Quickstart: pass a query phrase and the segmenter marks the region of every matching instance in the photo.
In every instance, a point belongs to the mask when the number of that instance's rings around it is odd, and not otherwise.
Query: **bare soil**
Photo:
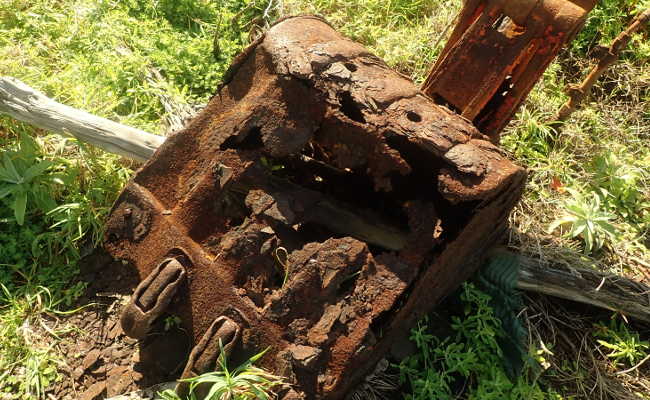
[[[57,325],[67,328],[60,345],[60,354],[66,355],[63,365],[63,379],[53,386],[49,394],[58,400],[73,399],[88,400],[103,399],[142,389],[164,382],[172,381],[178,377],[186,361],[190,343],[186,334],[176,326],[165,329],[164,317],[147,338],[139,342],[124,335],[119,322],[120,310],[139,281],[136,269],[115,261],[102,250],[99,249],[82,261],[82,272],[79,278],[88,284],[86,292],[78,301],[78,307],[85,307],[81,311],[59,319]]]

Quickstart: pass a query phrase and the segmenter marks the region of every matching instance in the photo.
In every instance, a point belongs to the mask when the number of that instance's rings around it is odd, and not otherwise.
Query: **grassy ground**
[[[401,72],[420,82],[444,43],[438,39],[446,33],[462,2],[434,0],[286,0],[282,1],[238,0],[215,2],[204,0],[161,0],[154,3],[143,0],[0,0],[0,75],[12,75],[66,104],[152,132],[163,133],[168,97],[177,103],[203,104],[211,96],[231,58],[277,16],[305,12],[322,14],[345,34],[361,42]],[[526,195],[512,216],[510,246],[544,259],[640,277],[650,268],[650,144],[650,40],[638,33],[619,62],[600,80],[589,102],[556,132],[548,126],[565,97],[563,87],[580,79],[597,44],[609,42],[627,23],[631,14],[649,3],[631,0],[602,0],[571,47],[553,63],[505,133],[502,144],[518,163],[528,167],[530,174]],[[59,378],[58,368],[64,360],[53,345],[43,346],[75,327],[50,329],[50,341],[33,336],[34,328],[69,310],[84,286],[74,281],[79,258],[101,239],[102,222],[112,202],[135,166],[116,158],[0,116],[0,173],[5,179],[0,185],[0,328],[0,399],[42,397],[50,382]],[[402,369],[413,384],[412,398],[451,398],[459,389],[456,377],[465,375],[465,398],[623,398],[648,393],[649,370],[642,366],[625,374],[614,375],[636,365],[650,353],[648,342],[620,318],[603,321],[576,315],[571,307],[539,298],[526,299],[526,325],[531,333],[530,352],[542,368],[530,368],[524,377],[511,383],[502,369],[480,367],[498,364],[500,350],[496,342],[479,340],[500,330],[479,292],[467,288],[464,297],[472,312],[463,317],[476,325],[456,324],[456,336],[443,344],[427,336],[425,329],[414,330],[413,339],[420,346],[422,358],[412,361],[412,370]],[[440,361],[445,354],[456,354],[455,363]],[[563,337],[556,332],[568,327],[579,327]]]

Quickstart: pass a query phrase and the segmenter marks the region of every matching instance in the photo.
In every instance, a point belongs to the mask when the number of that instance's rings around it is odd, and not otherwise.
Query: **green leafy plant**
[[[498,321],[489,305],[490,297],[477,289],[473,284],[464,284],[460,297],[464,307],[463,316],[453,316],[451,326],[454,333],[449,337],[441,339],[428,332],[428,318],[423,319],[411,332],[410,340],[417,346],[418,352],[398,365],[401,381],[410,385],[410,391],[403,396],[409,400],[422,400],[437,399],[442,400],[462,398],[471,399],[545,399],[555,394],[544,392],[535,381],[529,382],[524,375],[512,381],[508,378],[503,366],[503,354],[498,344],[498,338],[504,334]]]
[[[164,400],[266,400],[275,398],[274,389],[286,384],[281,378],[253,365],[257,361],[269,350],[267,349],[253,356],[233,370],[229,370],[222,343],[220,341],[220,354],[218,364],[219,370],[203,374],[196,377],[183,380],[190,383],[188,399],[182,399],[171,389],[158,393],[159,397]],[[206,395],[198,398],[197,388],[204,385],[208,385],[209,389]]]
[[[648,355],[648,351],[650,348],[650,343],[647,341],[640,340],[638,333],[630,331],[627,326],[623,321],[612,319],[608,326],[600,323],[595,326],[596,330],[594,336],[598,338],[596,342],[608,351],[607,357],[612,359],[615,367],[621,365],[633,366]]]
[[[569,227],[565,234],[572,238],[580,237],[584,242],[585,246],[584,251],[588,253],[600,248],[608,241],[616,237],[616,231],[614,227],[610,222],[616,217],[613,214],[603,209],[600,197],[594,192],[590,192],[590,198],[588,198],[572,188],[565,189],[574,196],[565,202],[565,206],[567,214],[555,220],[549,227],[549,232],[552,232],[561,226],[569,225]]]
[[[0,168],[0,199],[9,198],[9,206],[13,209],[14,217],[18,225],[24,225],[28,202],[34,202],[37,208],[47,211],[53,208],[56,204],[50,193],[51,178],[43,173],[54,164],[50,161],[40,159],[37,145],[33,139],[26,135],[22,135],[18,150],[3,150]]]
[[[164,330],[167,331],[171,330],[171,329],[180,327],[182,322],[179,316],[175,315],[170,315],[164,318]]]
[[[534,165],[542,160],[546,160],[553,149],[554,131],[552,127],[543,121],[549,118],[548,116],[532,111],[524,106],[518,116],[518,123],[513,134],[505,138],[504,142],[504,146],[514,153],[519,159],[523,159],[529,164]]]
[[[643,177],[643,171],[639,168],[633,165],[632,160],[622,160],[613,152],[609,151],[594,158],[592,167],[594,171],[594,184],[595,188],[600,194],[605,205],[631,222],[638,222],[644,211],[650,208],[650,201],[644,197],[644,193],[640,190]]]

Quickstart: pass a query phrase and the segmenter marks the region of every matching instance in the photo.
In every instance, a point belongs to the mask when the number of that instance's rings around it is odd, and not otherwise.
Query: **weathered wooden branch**
[[[165,139],[130,127],[118,124],[55,102],[15,78],[0,78],[0,112],[5,112],[22,121],[60,133],[75,132],[82,128],[82,133],[75,136],[106,151],[116,153],[131,159],[145,161]],[[565,268],[555,265],[545,265],[534,259],[521,256],[521,272],[518,284],[519,289],[549,295],[619,312],[631,317],[650,322],[650,287],[620,276],[602,274],[595,271],[576,269],[569,271]],[[394,233],[388,246],[385,237],[368,237],[366,232],[377,232],[374,223],[366,223],[367,219],[360,217],[364,240],[388,248],[402,247],[405,239]],[[339,212],[334,206],[332,223],[349,219],[349,211]],[[66,118],[58,118],[53,116],[62,113],[57,110],[65,110]],[[108,135],[105,130],[107,126],[117,126]],[[36,108],[24,106],[35,102],[40,105]],[[359,237],[360,232],[349,232],[354,237]],[[100,124],[86,121],[104,121]],[[44,117],[48,123],[41,123]]]
[[[66,135],[73,136],[80,140],[91,144],[112,153],[116,153],[125,157],[139,161],[146,161],[163,142],[166,138],[154,135],[132,127],[126,126],[56,102],[20,81],[11,77],[0,77],[0,113],[5,113],[19,120],[44,129]]]
[[[522,290],[544,294],[618,312],[626,316],[650,323],[650,287],[644,284],[618,275],[601,273],[596,271],[584,269],[572,269],[559,265],[551,264],[547,265],[539,261],[528,257],[520,256],[520,272],[517,287]]]
[[[598,62],[591,70],[587,76],[580,85],[571,85],[567,91],[570,98],[561,108],[555,118],[555,121],[565,121],[588,96],[594,84],[600,77],[612,64],[618,60],[620,52],[626,47],[633,34],[643,27],[650,19],[650,9],[647,9],[636,17],[630,25],[621,33],[617,36],[608,48],[604,49],[603,55],[599,57]]]

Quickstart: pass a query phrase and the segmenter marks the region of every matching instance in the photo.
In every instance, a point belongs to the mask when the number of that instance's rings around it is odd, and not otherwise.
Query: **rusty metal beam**
[[[489,136],[494,143],[498,143],[500,133],[564,45],[570,41],[582,26],[597,0],[468,0],[461,11],[458,22],[439,58],[429,73],[421,89],[439,104],[443,104],[469,120],[483,133]]]

